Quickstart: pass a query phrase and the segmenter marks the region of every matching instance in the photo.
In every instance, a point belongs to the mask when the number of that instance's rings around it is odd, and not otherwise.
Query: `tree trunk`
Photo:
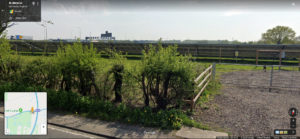
[[[163,84],[164,95],[163,95],[165,99],[167,97],[168,91],[169,82],[171,77],[171,74],[169,73],[166,78]]]
[[[115,83],[114,87],[115,95],[115,102],[122,102],[121,90],[122,88],[122,75],[119,73],[115,73]]]
[[[145,80],[145,76],[146,75],[142,74],[142,85],[144,97],[144,102],[145,106],[149,106],[149,97],[146,89]]]
[[[166,99],[162,97],[157,97],[157,99],[156,99],[158,106],[157,104],[157,109],[160,109],[165,110],[167,108],[167,104],[168,104]]]
[[[62,71],[63,77],[61,84],[61,90],[70,91],[71,91],[71,75],[64,70]],[[65,83],[65,88],[64,86]]]

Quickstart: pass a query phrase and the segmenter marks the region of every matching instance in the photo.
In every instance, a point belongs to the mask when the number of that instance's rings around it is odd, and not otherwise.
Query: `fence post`
[[[222,48],[220,46],[219,51],[219,63],[221,63],[221,58]],[[300,64],[300,59],[299,62]]]
[[[215,80],[216,68],[216,63],[213,63],[212,68],[212,76],[213,82]]]
[[[194,100],[191,100],[191,106],[190,111],[193,112],[194,107],[195,103],[194,105]]]
[[[270,77],[270,83],[269,92],[271,92],[272,86],[273,72],[273,64],[272,67]]]
[[[300,71],[300,57],[298,58],[299,62],[298,64],[299,68],[298,66],[298,71]]]
[[[260,51],[256,50],[256,65],[258,65],[258,60],[259,52]]]

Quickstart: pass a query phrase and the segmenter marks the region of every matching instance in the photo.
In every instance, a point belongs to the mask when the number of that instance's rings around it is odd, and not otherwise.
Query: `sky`
[[[55,24],[47,24],[47,39],[73,39],[80,36],[83,40],[87,36],[99,36],[107,30],[113,34],[117,40],[157,40],[161,38],[164,40],[226,40],[252,41],[256,41],[260,39],[263,32],[278,25],[289,26],[295,31],[297,36],[300,36],[300,0],[241,0],[146,0],[42,0],[42,22],[19,22],[14,26],[8,29],[8,35],[19,35],[32,36],[36,40],[41,40],[45,39],[46,30],[40,25],[45,21],[51,21]]]

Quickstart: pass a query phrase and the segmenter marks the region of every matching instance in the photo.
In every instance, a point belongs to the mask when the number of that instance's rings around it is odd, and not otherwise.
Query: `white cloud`
[[[297,4],[294,2],[293,1],[292,6],[295,6]]]

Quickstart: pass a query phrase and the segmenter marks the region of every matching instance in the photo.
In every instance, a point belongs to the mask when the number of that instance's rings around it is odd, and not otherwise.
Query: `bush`
[[[30,62],[24,66],[21,70],[21,75],[22,75],[20,79],[21,80],[20,84],[22,84],[34,86],[40,86],[48,88],[56,89],[57,85],[58,87],[59,79],[59,71],[55,61],[53,63],[53,58],[40,58],[42,59],[37,59]]]
[[[57,55],[52,57],[40,57],[25,64],[21,64],[20,57],[12,54],[8,40],[1,40],[0,45],[0,81],[5,81],[5,83],[0,85],[0,100],[3,101],[3,92],[16,91],[20,92],[33,91],[42,91],[48,93],[48,109],[53,110],[58,110],[86,115],[90,117],[99,118],[105,120],[139,124],[146,126],[154,126],[166,129],[179,129],[183,123],[187,123],[191,125],[197,125],[190,121],[178,108],[182,102],[183,98],[190,96],[192,92],[184,91],[193,89],[192,79],[195,77],[192,63],[189,60],[190,56],[179,56],[176,46],[170,46],[164,49],[160,43],[157,47],[150,46],[143,53],[143,60],[133,66],[127,64],[126,58],[120,53],[116,52],[110,52],[110,60],[113,64],[102,66],[105,61],[97,56],[97,51],[92,44],[89,46],[84,46],[79,42],[69,45],[63,46],[57,51]],[[143,108],[130,107],[122,102],[122,96],[126,96],[124,100],[130,100],[129,96],[137,102],[142,95],[137,94],[142,89],[146,106]],[[107,100],[111,100],[112,90],[115,92],[115,102],[121,102],[118,106]],[[152,109],[148,103],[152,100],[157,109]],[[91,93],[93,86],[95,90],[95,95]],[[96,82],[99,83],[97,87]]]
[[[108,50],[108,53],[112,56],[110,57],[113,61],[113,67],[109,70],[108,75],[113,74],[114,80],[114,86],[115,98],[114,102],[122,102],[122,88],[124,72],[124,63],[126,59],[122,54],[121,52],[117,52],[116,50]]]
[[[168,46],[167,48],[163,48],[160,42],[156,48],[150,45],[147,51],[143,51],[142,65],[141,74],[141,80],[142,88],[144,93],[145,101],[145,105],[149,107],[149,101],[152,96],[155,100],[155,103],[158,109],[165,109],[169,106],[174,107],[179,107],[181,101],[182,101],[183,97],[193,94],[190,92],[185,91],[193,89],[193,83],[192,79],[194,78],[193,66],[189,56],[181,56],[177,51],[177,46]]]
[[[12,81],[16,79],[17,78],[16,74],[21,66],[21,61],[18,55],[12,54],[14,52],[11,50],[11,46],[8,41],[8,40],[2,37],[0,39],[0,81]]]
[[[96,55],[97,51],[93,46],[91,43],[90,46],[83,46],[80,42],[76,42],[71,46],[72,45],[67,45],[58,49],[56,57],[58,65],[60,69],[63,78],[61,84],[61,90],[69,91],[73,88],[78,90],[81,94],[85,96],[89,94],[90,94],[92,87],[94,87],[96,91],[97,95],[99,92],[99,90],[95,82],[96,69],[96,60],[97,56]]]

